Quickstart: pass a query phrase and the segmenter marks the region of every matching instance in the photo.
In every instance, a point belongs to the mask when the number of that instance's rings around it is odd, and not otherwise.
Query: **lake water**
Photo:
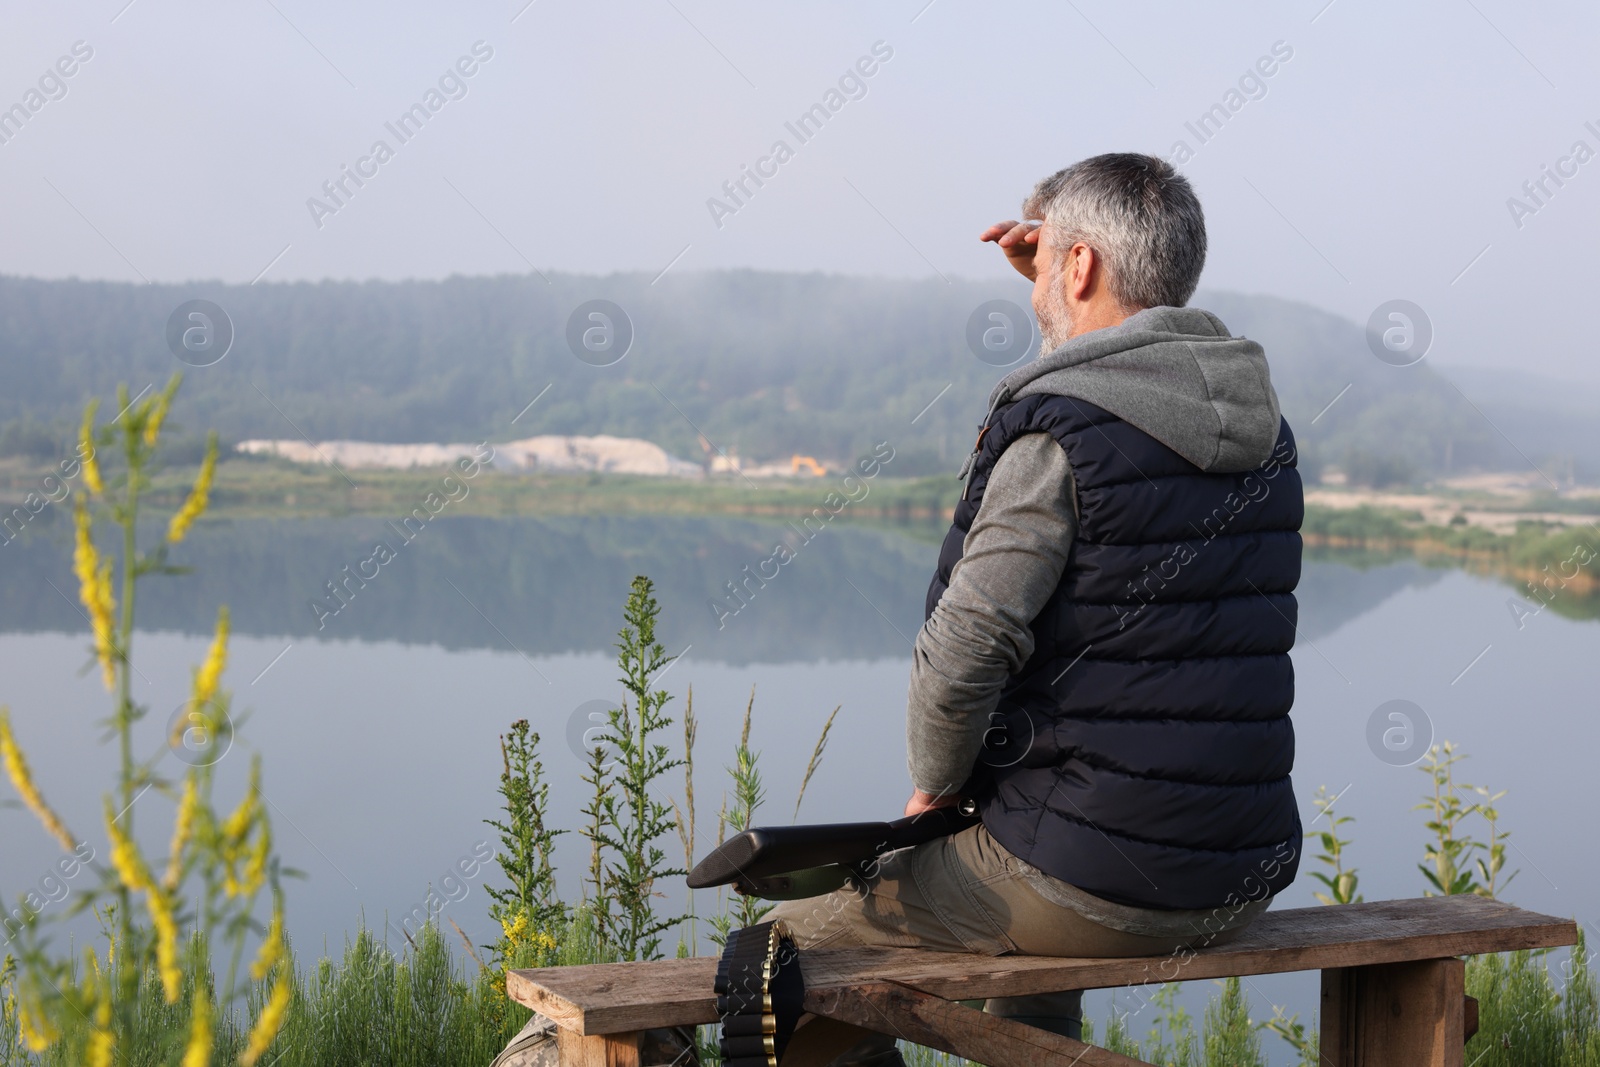
[[[689,687],[702,725],[696,754],[699,839],[709,843],[744,704],[755,687],[753,741],[769,791],[762,821],[790,822],[803,766],[831,709],[842,708],[800,816],[816,821],[895,817],[906,799],[903,717],[909,653],[941,529],[837,524],[808,544],[734,615],[710,602],[789,534],[781,524],[736,519],[587,517],[540,519],[442,519],[406,545],[374,518],[205,524],[177,553],[196,573],[143,583],[136,696],[151,712],[137,730],[141,746],[159,753],[166,720],[184,702],[191,666],[202,658],[218,602],[231,605],[235,632],[228,672],[241,740],[219,766],[229,803],[242,786],[250,752],[261,752],[280,851],[307,879],[289,883],[290,927],[302,951],[338,946],[363,918],[373,927],[407,912],[491,831],[480,821],[495,814],[499,733],[520,717],[541,733],[556,825],[575,826],[582,797],[580,746],[588,710],[618,696],[613,643],[630,578],[654,577],[664,612],[660,638],[677,661],[659,677],[680,716]],[[1511,836],[1512,902],[1600,927],[1600,869],[1586,800],[1598,742],[1596,622],[1546,611],[1517,623],[1511,586],[1498,580],[1398,559],[1350,563],[1309,560],[1300,591],[1296,783],[1308,827],[1318,785],[1343,793],[1338,810],[1357,818],[1350,855],[1368,899],[1420,894],[1424,815],[1411,809],[1428,783],[1416,768],[1389,766],[1368,745],[1368,719],[1388,700],[1409,700],[1424,711],[1436,739],[1452,739],[1470,754],[1460,779],[1510,791],[1500,805]],[[100,788],[111,779],[115,752],[100,741],[107,700],[88,659],[63,524],[0,549],[0,692],[50,800],[100,848]],[[22,809],[0,806],[0,890],[10,902],[48,869],[54,853]],[[1253,980],[1256,1017],[1277,1001],[1309,1017],[1316,1003],[1315,975]],[[324,586],[370,555],[375,538],[399,545],[396,557],[341,605]],[[493,939],[480,873],[445,911],[479,943]],[[140,837],[162,854],[172,806],[153,792],[137,801]],[[575,834],[560,844],[561,881],[573,898],[586,847]],[[1313,904],[1310,858],[1279,907]],[[682,901],[681,885],[666,887],[665,908]],[[682,798],[682,777],[674,774],[663,791]]]

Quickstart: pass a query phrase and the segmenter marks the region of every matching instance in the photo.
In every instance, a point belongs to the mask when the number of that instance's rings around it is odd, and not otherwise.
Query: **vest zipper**
[[[979,433],[971,452],[966,458],[958,474],[958,479],[962,479],[964,484],[962,498],[963,502],[969,498],[971,476],[975,472],[976,462],[980,452],[982,440],[990,426],[990,421],[998,407],[1008,399],[1010,394],[1008,389],[1003,389],[996,396],[980,426]]]

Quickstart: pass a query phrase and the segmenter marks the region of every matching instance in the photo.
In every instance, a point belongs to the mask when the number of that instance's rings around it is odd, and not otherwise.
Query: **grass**
[[[289,947],[288,964],[294,974],[290,1006],[264,1063],[287,1067],[485,1067],[532,1014],[505,997],[501,972],[461,966],[446,935],[430,924],[420,931],[413,944],[397,954],[365,928],[347,941],[339,958],[321,958],[307,966]],[[137,991],[139,1027],[120,1045],[119,1067],[151,1067],[178,1062],[188,1031],[187,1012],[166,1006],[155,971],[145,971]],[[18,1024],[11,1001],[0,1001],[0,1062],[9,1067],[78,1067],[70,1034],[42,1054],[29,1054],[14,1040]],[[605,958],[581,915],[561,928],[554,946],[540,946],[519,962],[529,965],[572,964]],[[225,1014],[216,1025],[211,1063],[234,1063],[245,1047],[248,1034],[263,1012],[264,998],[255,995],[237,1013]]]

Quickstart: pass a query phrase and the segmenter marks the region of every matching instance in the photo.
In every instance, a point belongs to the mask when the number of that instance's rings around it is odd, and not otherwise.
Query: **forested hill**
[[[1018,282],[891,281],[826,275],[734,271],[666,275],[456,277],[445,281],[174,286],[0,278],[0,452],[47,452],[74,421],[84,399],[127,381],[135,390],[183,368],[166,345],[167,319],[182,302],[204,297],[226,309],[236,332],[230,353],[214,366],[188,369],[181,419],[190,431],[213,425],[228,439],[311,436],[396,442],[506,439],[542,433],[609,434],[647,438],[688,459],[701,458],[697,432],[751,459],[785,458],[795,452],[841,461],[884,439],[894,443],[896,473],[931,473],[958,465],[1000,369],[978,360],[967,345],[967,320],[982,302],[1004,298],[1026,307],[1029,290]],[[1203,293],[1194,301],[1266,347],[1280,394],[1310,463],[1341,462],[1370,480],[1521,462],[1464,397],[1426,364],[1397,369],[1374,358],[1358,324],[1291,301],[1226,293]],[[636,335],[627,356],[609,367],[582,362],[568,345],[568,319],[580,304],[607,299],[625,309]],[[1315,417],[1348,385],[1350,389],[1313,425]]]

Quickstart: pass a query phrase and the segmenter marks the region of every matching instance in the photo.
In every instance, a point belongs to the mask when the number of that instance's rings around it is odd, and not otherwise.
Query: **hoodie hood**
[[[1280,410],[1262,347],[1252,340],[1232,336],[1216,316],[1199,308],[1155,307],[1141,310],[1115,326],[1084,333],[1006,375],[990,395],[990,408],[1035,394],[1063,395],[1091,403],[1130,423],[1206,471],[1226,473],[1251,470],[1269,459],[1280,430]]]

